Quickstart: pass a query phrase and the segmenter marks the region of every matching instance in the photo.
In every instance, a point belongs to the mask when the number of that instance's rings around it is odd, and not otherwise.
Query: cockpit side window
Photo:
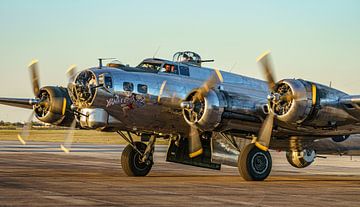
[[[101,85],[108,89],[114,88],[113,87],[112,78],[110,74],[104,73],[105,74],[100,74],[98,79],[99,85]]]
[[[167,64],[163,64],[165,65],[161,68],[160,72],[169,73],[175,74],[179,74],[178,70],[178,66],[177,65]]]
[[[109,89],[113,87],[112,82],[112,78],[108,76],[105,76],[105,82],[104,80],[105,84],[105,87]]]

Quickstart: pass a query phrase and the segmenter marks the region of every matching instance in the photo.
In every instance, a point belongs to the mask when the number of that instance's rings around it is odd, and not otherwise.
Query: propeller
[[[30,73],[32,86],[33,88],[33,92],[36,98],[37,97],[38,97],[40,90],[40,84],[38,68],[38,60],[34,60],[36,59],[32,60],[28,66]]]
[[[189,101],[183,101],[180,105],[181,107],[187,115],[188,119],[188,123],[190,127],[189,134],[189,143],[188,141],[189,149],[189,157],[192,158],[196,157],[202,154],[203,152],[202,144],[201,143],[200,132],[196,124],[203,113],[201,105],[203,104],[205,98],[208,94],[210,90],[220,83],[223,82],[223,78],[219,70],[215,69],[213,73],[209,78],[209,79],[204,82],[203,85],[194,92],[193,95]]]
[[[41,100],[39,100],[38,98],[40,94],[40,84],[38,68],[38,60],[34,59],[35,60],[32,60],[28,66],[28,67],[30,74],[31,82],[33,90],[34,95],[37,99],[34,100],[36,100],[34,103],[35,106],[41,104]],[[31,122],[35,113],[35,111],[33,110],[27,121],[24,126],[21,132],[21,133],[18,134],[17,137],[21,144],[26,145],[26,141],[25,141],[29,136],[30,134]]]
[[[272,66],[270,63],[271,61],[269,57],[270,53],[270,51],[267,51],[265,52],[257,58],[257,61],[262,67],[265,78],[268,84],[270,90],[273,90],[276,84],[275,81],[275,79],[273,71]]]
[[[77,66],[75,65],[71,65],[66,72],[66,76],[68,77],[69,82],[73,82],[76,74],[77,72]]]
[[[218,69],[214,69],[214,72],[207,81],[205,81],[203,85],[198,89],[196,94],[199,96],[198,98],[202,99],[207,95],[210,90],[211,89],[215,87],[218,84],[222,82],[223,82],[223,78],[220,71]]]
[[[68,130],[67,135],[66,133],[64,144],[61,144],[60,146],[61,150],[68,154],[69,153],[70,153],[71,148],[73,140],[75,127],[76,127],[76,119],[74,119],[70,126],[70,128]]]
[[[38,60],[33,59],[28,66],[28,67],[30,74],[31,82],[35,99],[32,99],[29,103],[33,105],[33,109],[34,109],[29,117],[29,118],[22,130],[17,136],[17,137],[21,144],[25,145],[26,143],[26,139],[29,137],[30,133],[31,126],[31,122],[34,116],[35,112],[39,115],[45,116],[45,114],[49,109],[51,104],[50,103],[50,99],[49,95],[45,92],[40,92],[40,83],[38,61]],[[72,81],[75,76],[76,72],[76,65],[71,65],[67,71],[66,73],[70,81]],[[70,127],[71,131],[67,134],[73,134],[72,130],[75,128],[76,124],[76,119],[75,118],[73,122]],[[65,140],[69,140],[71,138],[66,138]],[[69,137],[70,135],[65,136]],[[52,100],[55,101],[57,100]]]
[[[157,103],[166,104],[168,104],[172,106],[178,106],[179,102],[176,96],[176,92],[173,92],[171,95],[171,91],[166,87],[167,83],[167,82],[168,81],[164,80],[161,85],[160,87],[159,94],[157,99]],[[171,97],[169,102],[162,103],[161,101],[161,97],[162,98],[164,94],[165,94]]]
[[[270,143],[274,124],[274,120],[276,117],[275,110],[277,105],[282,101],[289,102],[294,99],[293,94],[288,91],[284,93],[277,91],[278,86],[276,84],[274,74],[271,63],[270,54],[271,52],[267,51],[257,58],[257,62],[261,65],[263,73],[268,84],[269,90],[271,94],[268,98],[270,108],[269,113],[265,119],[260,129],[259,134],[253,141],[258,148],[262,150],[267,151],[269,147]]]
[[[25,141],[29,136],[32,122],[31,122],[33,118],[35,111],[32,111],[32,112],[24,126],[21,133],[18,134],[17,137],[21,144],[26,145],[26,141]]]
[[[60,145],[60,149],[66,153],[70,153],[71,148],[73,140],[74,132],[76,125],[76,119],[74,119],[71,124],[66,135],[65,134],[64,144],[62,144]],[[68,77],[70,83],[72,83],[73,82],[77,72],[77,66],[75,65],[71,65],[66,72],[66,76]]]
[[[157,102],[160,103],[161,99],[162,96],[167,82],[165,79],[160,87],[159,93],[158,97]]]

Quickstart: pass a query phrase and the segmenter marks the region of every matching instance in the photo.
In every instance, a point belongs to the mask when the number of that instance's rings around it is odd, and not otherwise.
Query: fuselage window
[[[148,90],[148,89],[147,85],[139,84],[138,83],[137,88],[138,92],[141,93],[146,94]]]
[[[124,81],[123,86],[124,91],[128,91],[132,92],[134,90],[134,86],[133,83],[129,82],[125,82]]]
[[[168,73],[177,74],[178,74],[178,66],[176,65],[166,64],[162,67],[164,68],[161,68],[160,72]]]
[[[113,87],[112,82],[112,78],[108,76],[105,76],[105,87],[109,89]]]
[[[190,75],[189,72],[189,68],[184,66],[180,66],[180,74],[182,75],[189,76]]]

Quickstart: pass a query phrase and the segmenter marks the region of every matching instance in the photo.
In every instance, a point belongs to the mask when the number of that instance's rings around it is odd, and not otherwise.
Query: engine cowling
[[[290,151],[286,152],[286,156],[288,163],[294,167],[299,168],[304,168],[308,166],[315,160],[316,156],[316,154],[314,150],[309,149],[305,149],[301,151]]]
[[[270,96],[272,100],[269,103],[270,107],[277,116],[278,120],[288,123],[294,123],[299,124],[303,122],[309,116],[313,109],[315,105],[316,101],[316,96],[313,94],[316,93],[316,86],[302,80],[290,79],[284,79],[286,80],[279,81],[276,85]]]
[[[215,92],[214,90],[210,90],[208,94],[204,97],[198,95],[196,91],[189,94],[183,104],[188,104],[190,105],[181,107],[184,108],[183,113],[185,119],[188,124],[195,124],[199,128],[204,131],[211,131],[217,127],[221,122],[221,120],[225,105],[225,100],[221,92]]]
[[[68,94],[67,89],[62,87],[48,86],[41,88],[38,97],[40,101],[34,107],[35,114],[36,118],[43,122],[48,123],[53,125],[64,126],[70,126],[75,117],[71,112],[71,109],[70,109],[72,102]]]

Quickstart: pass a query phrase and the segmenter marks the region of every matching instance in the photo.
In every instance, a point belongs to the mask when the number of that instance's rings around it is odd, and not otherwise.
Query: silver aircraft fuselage
[[[112,82],[110,87],[98,87],[93,91],[92,100],[79,108],[86,114],[97,113],[96,108],[105,113],[95,115],[99,117],[106,117],[102,120],[86,120],[83,116],[82,125],[88,128],[112,127],[127,130],[152,133],[181,134],[188,133],[189,127],[181,114],[180,102],[186,98],[188,94],[195,89],[201,87],[214,71],[213,69],[159,59],[149,60],[156,61],[162,65],[167,63],[188,68],[188,74],[184,75],[162,72],[150,72],[128,67],[119,68],[105,67],[95,67],[84,71],[91,71],[96,77],[97,84],[99,84],[99,76],[106,77]],[[228,127],[221,130],[223,131],[241,127],[247,131],[257,133],[266,114],[265,109],[268,102],[268,85],[264,81],[232,73],[221,71],[224,81],[215,89],[223,91],[237,98],[225,107],[230,111],[257,117],[261,122],[255,122],[231,119],[227,121]],[[334,116],[336,120],[345,122],[340,126],[336,126],[336,130],[332,127],[314,127],[319,121],[315,120],[308,126],[290,126],[278,120],[278,127],[273,134],[280,136],[284,135],[289,136],[334,136],[340,134],[349,134],[360,133],[360,125],[354,125],[354,121],[346,110],[339,106],[339,97],[345,97],[347,94],[320,84],[315,84],[320,94],[318,111],[319,117],[326,111],[326,118]],[[97,124],[87,124],[92,121]],[[342,114],[340,120],[338,114]],[[351,121],[347,122],[349,116]]]
[[[119,69],[104,67],[102,69],[96,68],[89,69],[98,77],[102,74],[109,74],[112,79],[112,83],[113,87],[107,91],[101,88],[97,89],[94,101],[90,108],[104,108],[112,116],[120,121],[116,127],[124,128],[132,130],[148,131],[166,133],[187,133],[188,129],[188,125],[183,118],[181,111],[180,104],[192,90],[201,86],[209,77],[213,71],[212,69],[189,66],[185,66],[189,68],[189,76],[180,75],[168,73],[130,72]],[[243,107],[237,110],[253,112],[258,106],[267,104],[267,84],[263,81],[226,72],[221,72],[225,81],[221,85],[221,89],[231,93],[243,94],[243,98],[244,102]],[[132,83],[134,87],[132,91],[124,91],[124,83]],[[147,85],[147,93],[142,93],[139,89],[139,85]],[[128,96],[135,97],[136,100],[129,101],[132,103],[125,103]]]

